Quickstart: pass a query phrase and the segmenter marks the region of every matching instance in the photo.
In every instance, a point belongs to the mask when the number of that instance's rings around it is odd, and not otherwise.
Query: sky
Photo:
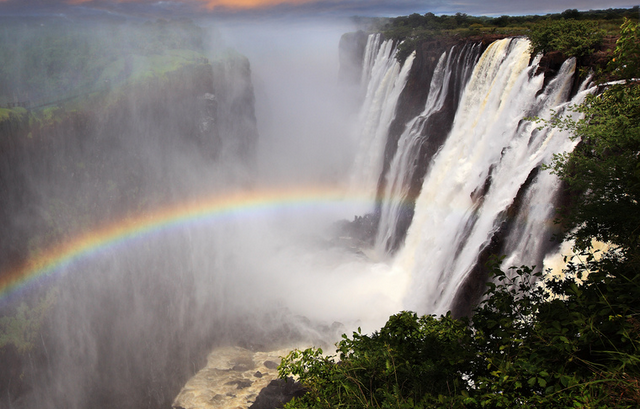
[[[176,17],[206,17],[226,19],[244,19],[292,16],[339,17],[361,16],[372,17],[390,17],[415,13],[454,14],[458,12],[474,15],[517,15],[554,13],[570,9],[584,10],[614,8],[627,8],[639,4],[640,0],[439,0],[165,0],[161,1],[155,0],[0,0],[0,15],[8,16],[21,15],[82,15],[86,16],[99,15],[151,17],[155,16]]]

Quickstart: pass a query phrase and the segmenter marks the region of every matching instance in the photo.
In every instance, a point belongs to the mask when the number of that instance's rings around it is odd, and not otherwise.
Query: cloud
[[[314,0],[197,0],[200,2],[209,10],[213,10],[217,8],[239,9],[267,8],[283,4],[294,6],[314,2]]]
[[[233,10],[262,9],[269,8],[280,5],[288,5],[293,7],[307,3],[318,2],[318,0],[195,0],[165,1],[143,0],[112,0],[111,3],[134,3],[143,4],[152,7],[168,7],[182,5],[196,9],[216,10],[217,9]],[[71,5],[99,5],[110,2],[102,0],[61,0],[65,3]]]
[[[543,14],[562,11],[571,8],[583,10],[634,6],[637,0],[609,0],[605,6],[602,0],[541,0],[534,2],[527,0],[495,0],[488,2],[484,0],[289,0],[0,0],[0,15],[23,14],[89,14],[102,13],[144,16],[157,15],[166,15],[196,17],[245,17],[249,18],[259,16],[276,17],[290,15],[323,16],[393,16],[431,12],[438,14],[453,14],[459,12],[473,15],[532,14]]]

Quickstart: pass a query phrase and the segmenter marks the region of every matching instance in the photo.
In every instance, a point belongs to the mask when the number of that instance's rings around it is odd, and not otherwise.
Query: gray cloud
[[[154,16],[171,16],[233,18],[248,18],[296,16],[321,16],[330,17],[358,15],[363,16],[392,16],[431,12],[438,14],[453,14],[459,12],[475,15],[530,14],[544,14],[576,8],[580,10],[633,7],[638,0],[615,0],[611,1],[595,0],[541,0],[534,2],[527,0],[456,0],[452,1],[438,0],[321,0],[299,5],[287,4],[239,11],[219,8],[211,11],[203,10],[200,2],[192,0],[178,0],[168,1],[146,0],[120,2],[116,0],[98,0],[76,5],[69,4],[67,0],[0,0],[0,15],[48,15],[52,14],[82,16],[104,15],[149,17]]]

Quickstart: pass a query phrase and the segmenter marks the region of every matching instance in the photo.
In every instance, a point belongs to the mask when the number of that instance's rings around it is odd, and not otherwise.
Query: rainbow
[[[343,190],[333,187],[297,188],[237,191],[203,197],[141,214],[112,223],[82,234],[43,251],[19,267],[0,273],[0,300],[4,299],[42,278],[54,276],[67,266],[136,239],[143,239],[153,234],[161,233],[179,227],[215,222],[231,217],[242,217],[248,214],[275,211],[284,211],[300,208],[316,208],[327,206],[345,204],[364,204],[370,200],[360,196],[351,196],[346,200]]]

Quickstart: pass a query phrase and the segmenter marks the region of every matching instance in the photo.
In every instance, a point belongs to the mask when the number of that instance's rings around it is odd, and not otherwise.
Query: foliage
[[[616,9],[581,11],[570,9],[560,13],[546,15],[512,16],[503,15],[499,17],[471,16],[463,13],[436,16],[433,12],[420,15],[416,13],[384,20],[371,20],[369,25],[362,21],[357,23],[370,29],[375,26],[374,31],[381,31],[386,38],[396,40],[399,44],[398,60],[402,61],[422,42],[444,37],[465,38],[497,35],[502,36],[527,36],[532,39],[534,52],[562,51],[568,56],[582,57],[589,54],[602,43],[603,35],[616,35],[623,19],[637,22],[640,8],[635,7],[630,9]]]
[[[572,20],[549,20],[533,26],[528,34],[528,36],[531,41],[531,51],[533,54],[542,53],[547,53],[553,51],[559,51],[569,57],[583,57],[594,52],[596,47],[602,43],[604,33],[595,22]]]
[[[639,345],[640,282],[636,279],[620,280],[608,276],[594,259],[585,264],[570,264],[567,278],[546,280],[544,287],[536,284],[541,275],[526,267],[504,272],[494,266],[494,282],[490,283],[485,299],[476,310],[472,322],[447,315],[437,318],[404,311],[393,316],[380,331],[368,336],[355,331],[351,339],[345,336],[337,345],[336,356],[324,356],[320,349],[296,350],[284,358],[279,369],[282,378],[293,374],[308,390],[307,394],[289,403],[287,408],[364,408],[413,407],[436,408],[446,407],[477,408],[518,407],[594,408],[631,407],[640,403],[640,395],[636,389],[640,367]],[[581,282],[575,276],[592,267],[591,278]],[[619,267],[612,258],[611,267]]]
[[[282,377],[293,375],[299,378],[308,389],[303,401],[316,407],[396,407],[411,406],[425,395],[436,396],[463,388],[466,383],[464,379],[465,363],[472,359],[470,346],[471,333],[464,320],[455,320],[448,316],[437,319],[431,316],[418,317],[415,313],[405,311],[392,316],[381,330],[371,335],[364,335],[359,330],[349,339],[345,334],[337,349],[340,361],[336,363],[336,356],[323,356],[321,349],[308,349],[304,351],[294,351],[284,358],[279,370]]]
[[[640,78],[640,34],[638,28],[638,23],[629,19],[625,18],[624,22],[621,27],[621,34],[616,43],[616,47],[613,53],[613,58],[609,65],[609,68],[615,76],[622,78]]]
[[[415,13],[411,15],[397,17],[383,21],[376,20],[373,24],[368,24],[385,33],[385,37],[399,40],[444,34],[451,35],[473,35],[479,32],[504,34],[509,35],[521,35],[526,31],[537,26],[560,21],[570,25],[580,22],[590,25],[597,22],[603,27],[611,27],[612,31],[616,30],[624,18],[637,21],[640,8],[636,6],[630,9],[615,9],[580,11],[573,9],[568,9],[561,13],[549,14],[545,16],[537,15],[513,16],[504,15],[499,17],[477,16],[472,16],[462,13],[458,13],[454,15],[436,15],[430,12],[423,15]],[[368,25],[364,21],[357,21],[361,25]],[[609,22],[615,22],[612,26]]]
[[[577,122],[569,117],[555,117],[549,125],[571,130],[574,138],[579,138],[580,142],[573,152],[555,156],[552,166],[553,171],[569,184],[569,188],[580,197],[567,215],[565,221],[570,229],[576,229],[572,234],[581,249],[589,247],[592,238],[619,246],[626,252],[636,249],[640,232],[640,162],[638,156],[640,152],[640,83],[612,86],[601,94],[588,97],[584,103],[572,109],[584,115]]]

